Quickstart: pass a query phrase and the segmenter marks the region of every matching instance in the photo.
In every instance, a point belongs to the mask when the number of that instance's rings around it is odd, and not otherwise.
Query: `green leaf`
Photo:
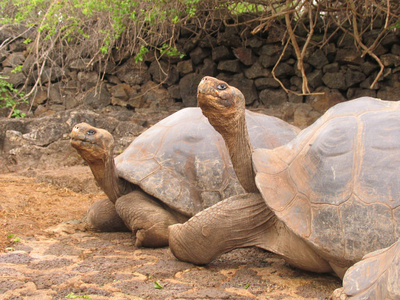
[[[16,73],[22,71],[23,66],[21,65],[17,66],[10,72],[12,73]]]
[[[157,289],[163,289],[163,286],[157,281],[155,281],[154,284],[154,288]]]
[[[91,299],[91,297],[86,295],[79,295],[72,292],[73,293],[68,294],[65,298],[70,299],[82,298],[87,299]]]

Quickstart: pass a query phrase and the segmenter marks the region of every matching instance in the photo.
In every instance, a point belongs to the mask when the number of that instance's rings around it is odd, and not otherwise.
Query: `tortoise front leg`
[[[387,248],[375,251],[364,256],[362,260],[349,268],[345,274],[343,281],[343,288],[335,290],[330,299],[347,299],[400,299],[400,239],[391,246]]]
[[[123,221],[117,213],[115,207],[114,203],[107,198],[99,200],[92,204],[87,213],[87,218],[90,223],[96,228],[104,232],[124,232],[130,230],[126,226]]]
[[[190,262],[196,264],[207,264],[222,254],[237,248],[255,246],[262,244],[269,229],[274,223],[269,221],[275,218],[273,214],[267,207],[260,194],[246,194],[231,197],[220,202],[194,216],[185,223],[170,226],[170,248],[173,254],[180,260]]]
[[[118,214],[122,219],[126,225],[136,236],[135,246],[140,247],[161,247],[168,246],[168,226],[175,224],[181,221],[185,221],[187,218],[182,219],[182,218],[172,213],[165,207],[160,204],[152,197],[140,190],[135,190],[128,194],[118,198],[115,204],[116,210]]]
[[[195,215],[185,223],[170,226],[169,242],[171,251],[178,259],[196,264],[207,264],[220,255],[237,248],[255,246],[270,251],[279,255],[292,265],[309,271],[320,272],[331,272],[332,270],[328,262],[321,257],[299,237],[289,230],[282,222],[278,220],[273,212],[268,208],[260,194],[244,194],[228,198]]]

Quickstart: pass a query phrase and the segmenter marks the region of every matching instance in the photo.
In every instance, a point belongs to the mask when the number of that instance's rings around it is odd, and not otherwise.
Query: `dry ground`
[[[340,281],[333,276],[312,274],[291,268],[283,260],[272,254],[258,249],[240,249],[224,255],[219,259],[207,266],[201,267],[177,261],[167,248],[157,249],[138,249],[134,247],[131,233],[100,233],[90,227],[84,220],[86,210],[94,201],[105,197],[93,187],[88,169],[67,169],[47,173],[45,177],[34,172],[25,173],[36,177],[21,176],[14,174],[4,174],[0,176],[0,299],[59,299],[76,298],[107,299],[327,299],[333,290],[340,286]],[[54,183],[37,182],[38,180]],[[83,192],[90,189],[91,193]]]

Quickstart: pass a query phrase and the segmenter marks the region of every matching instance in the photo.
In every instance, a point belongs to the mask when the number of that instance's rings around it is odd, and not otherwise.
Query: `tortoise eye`
[[[95,130],[91,129],[87,131],[87,135],[93,135],[97,132]]]
[[[227,87],[227,85],[225,84],[218,84],[217,87],[219,90],[225,90]]]

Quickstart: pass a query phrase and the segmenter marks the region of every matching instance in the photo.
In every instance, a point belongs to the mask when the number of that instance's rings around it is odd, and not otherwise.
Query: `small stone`
[[[261,103],[266,106],[273,105],[283,105],[283,103],[288,102],[288,98],[287,94],[284,90],[280,89],[265,89],[260,92],[259,97]]]
[[[190,60],[185,60],[187,61],[182,61],[178,62],[177,67],[177,69],[180,75],[183,76],[194,71],[193,64],[194,63]]]
[[[333,89],[337,89],[344,90],[347,88],[345,80],[344,74],[340,72],[336,72],[332,73],[325,73],[322,78],[323,83],[328,87]]]
[[[247,78],[251,79],[255,79],[261,77],[270,77],[271,75],[270,71],[267,69],[263,68],[263,67],[259,62],[255,62],[251,67],[244,70],[244,73]]]
[[[254,62],[255,59],[252,50],[253,49],[242,47],[238,48],[235,48],[233,51],[234,54],[237,59],[246,66],[251,66]]]
[[[321,69],[321,68],[329,63],[329,62],[326,56],[322,50],[320,49],[315,50],[308,59],[307,62],[315,68],[317,69]]]
[[[199,65],[204,59],[210,55],[209,51],[206,49],[200,47],[198,47],[193,50],[193,51],[190,52],[190,57],[194,65]]]
[[[272,88],[279,88],[280,86],[279,82],[273,78],[259,78],[255,80],[255,85],[258,90],[262,90]]]
[[[235,73],[239,73],[241,70],[239,60],[227,60],[223,61],[220,61],[218,64],[217,69],[220,71],[225,71]]]
[[[187,107],[193,107],[197,106],[197,89],[198,85],[203,77],[202,75],[193,73],[190,73],[183,77],[179,82],[180,94],[183,104]]]
[[[212,60],[217,62],[224,59],[228,59],[232,57],[231,53],[230,52],[226,46],[221,46],[214,48],[212,51]]]
[[[7,67],[14,68],[23,64],[25,60],[25,55],[21,52],[14,52],[7,56],[3,62],[2,63],[3,67]]]

